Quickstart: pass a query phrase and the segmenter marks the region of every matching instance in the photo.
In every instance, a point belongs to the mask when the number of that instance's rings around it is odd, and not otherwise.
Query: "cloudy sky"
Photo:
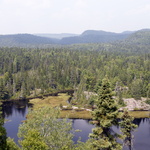
[[[28,33],[75,33],[79,34],[88,29],[101,30],[116,32],[121,32],[127,30],[137,30],[145,28],[150,28],[150,0],[0,0],[0,34],[5,34]]]

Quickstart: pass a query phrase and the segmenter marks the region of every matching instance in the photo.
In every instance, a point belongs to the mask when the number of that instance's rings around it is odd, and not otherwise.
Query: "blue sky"
[[[101,30],[116,32],[120,32],[128,30],[132,31],[141,29],[146,28],[150,28],[150,0],[0,0],[0,34],[5,34],[28,33],[75,33],[79,34],[88,29]]]

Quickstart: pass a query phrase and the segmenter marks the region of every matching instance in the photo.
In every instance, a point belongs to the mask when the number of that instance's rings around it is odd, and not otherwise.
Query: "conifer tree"
[[[122,118],[121,116],[122,121],[120,123],[121,130],[123,134],[124,138],[123,145],[129,146],[129,149],[132,150],[133,150],[133,141],[132,143],[133,139],[132,131],[136,130],[134,129],[137,128],[137,125],[134,124],[133,121],[134,118],[130,116],[127,110],[126,109],[123,113]]]
[[[78,86],[77,90],[75,94],[76,98],[76,101],[81,104],[85,103],[86,97],[85,96],[84,91],[86,91],[86,85],[85,87],[86,84],[85,83],[86,81],[84,77],[82,77],[82,78],[79,85]]]
[[[115,100],[112,96],[112,91],[110,87],[110,84],[107,78],[106,78],[102,80],[102,84],[99,90],[98,91],[98,98],[96,102],[97,108],[92,112],[93,120],[95,120],[96,124],[96,128],[93,129],[93,133],[89,135],[93,140],[92,146],[93,144],[93,149],[100,150],[118,150],[122,148],[120,144],[116,141],[116,138],[120,136],[116,133],[112,131],[111,127],[112,125],[116,125],[118,124],[117,119],[118,113],[118,109],[117,104]]]
[[[131,91],[132,97],[136,99],[137,100],[141,99],[142,94],[141,96],[142,92],[142,86],[143,88],[142,80],[140,79],[136,79],[132,81],[131,87]]]
[[[7,146],[6,138],[7,140],[6,131],[4,127],[3,128],[4,120],[2,116],[1,107],[1,101],[0,104],[0,150],[5,150]]]

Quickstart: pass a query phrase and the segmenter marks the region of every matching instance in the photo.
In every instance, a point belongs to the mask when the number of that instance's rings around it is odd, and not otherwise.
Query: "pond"
[[[26,118],[26,115],[28,111],[28,108],[32,106],[28,104],[28,101],[23,100],[25,101],[6,102],[4,102],[2,106],[3,114],[6,120],[7,120],[4,125],[5,129],[6,128],[8,138],[9,137],[14,138],[14,139],[17,144],[18,138],[17,136],[19,124],[21,124],[23,120],[27,119]],[[146,118],[142,118],[144,119],[136,119],[135,118],[134,123],[138,125],[138,127],[134,133],[134,146],[135,150],[149,150],[150,148],[150,119]],[[80,137],[81,137],[81,141],[85,142],[88,138],[89,133],[91,133],[94,126],[88,122],[91,120],[76,119],[72,119],[72,126],[74,129],[78,129],[83,131],[75,133],[73,140],[74,140],[75,144],[79,138]],[[116,126],[112,128],[118,132],[119,132],[119,130]],[[129,148],[124,148],[124,150],[126,150]]]

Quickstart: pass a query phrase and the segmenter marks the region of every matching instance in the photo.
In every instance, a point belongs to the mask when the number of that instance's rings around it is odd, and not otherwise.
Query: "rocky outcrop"
[[[135,100],[134,98],[131,98],[127,99],[123,99],[125,104],[126,104],[126,107],[123,107],[119,109],[122,110],[125,108],[127,108],[129,110],[150,110],[150,105],[149,105],[145,103],[146,99],[147,98],[141,98],[141,100]]]

